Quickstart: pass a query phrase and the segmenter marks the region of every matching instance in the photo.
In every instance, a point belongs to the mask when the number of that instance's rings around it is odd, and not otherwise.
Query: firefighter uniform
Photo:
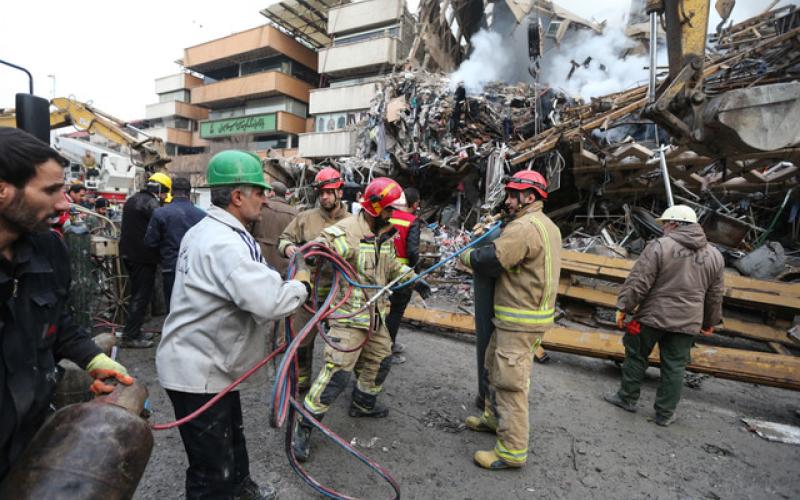
[[[365,346],[352,352],[344,352],[326,346],[324,356],[325,363],[305,399],[304,404],[309,411],[318,416],[324,415],[333,401],[347,386],[351,372],[355,371],[358,377],[353,393],[353,406],[368,411],[375,408],[377,397],[390,370],[391,341],[383,320],[386,300],[382,299],[376,305],[374,324],[375,331]],[[405,272],[407,279],[412,279],[415,274],[397,260],[391,232],[373,236],[365,214],[361,213],[355,217],[344,220],[323,230],[320,240],[354,267],[357,273],[356,281],[363,284],[384,286]],[[372,313],[368,310],[349,316],[363,307],[370,297],[370,292],[362,288],[356,288],[352,293],[348,301],[329,318],[330,330],[328,334],[335,343],[344,350],[353,349],[366,340],[370,326]],[[346,291],[342,287],[333,302],[342,300]]]
[[[330,212],[318,207],[306,210],[298,214],[281,233],[278,243],[278,252],[285,257],[286,248],[293,245],[298,247],[320,236],[324,229],[344,219],[352,216],[341,203],[336,209]],[[299,385],[302,389],[309,388],[312,374],[314,344],[317,332],[313,331],[305,338],[298,351]],[[330,290],[333,272],[329,269],[324,269],[320,277],[319,286],[313,291],[320,302],[326,297]],[[291,318],[292,328],[296,335],[312,316],[305,308],[299,308]],[[313,305],[313,293],[308,302]],[[315,269],[311,269],[313,277]],[[312,282],[312,288],[316,285]]]
[[[533,352],[540,342],[542,335],[553,325],[560,266],[561,235],[558,228],[542,211],[542,201],[536,201],[519,211],[493,243],[473,251],[467,259],[474,269],[496,277],[494,293],[494,332],[486,350],[485,361],[489,384],[484,413],[480,418],[480,429],[468,424],[473,429],[495,431],[497,436],[494,452],[506,466],[517,467],[524,465],[527,459],[529,435],[529,407],[528,398]]]

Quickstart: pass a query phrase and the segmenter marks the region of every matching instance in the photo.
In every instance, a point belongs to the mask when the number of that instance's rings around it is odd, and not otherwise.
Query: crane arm
[[[124,122],[89,105],[69,98],[60,97],[51,100],[50,126],[51,130],[70,126],[92,133],[96,133],[117,144],[126,146],[130,149],[132,156],[140,156],[134,162],[148,170],[152,170],[162,167],[171,160],[167,155],[162,139],[136,131],[132,134]],[[1,110],[0,115],[0,127],[16,127],[16,117],[13,110]]]

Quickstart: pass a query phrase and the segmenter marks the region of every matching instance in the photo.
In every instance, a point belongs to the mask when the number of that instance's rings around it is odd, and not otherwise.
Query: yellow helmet
[[[167,195],[164,201],[166,203],[170,203],[173,197],[171,192],[172,180],[166,173],[158,172],[151,175],[148,179],[148,183],[157,183],[166,188]]]
[[[169,190],[171,190],[172,182],[171,178],[166,174],[161,172],[157,172],[150,176],[148,180],[150,182],[155,182],[160,184],[165,187]]]

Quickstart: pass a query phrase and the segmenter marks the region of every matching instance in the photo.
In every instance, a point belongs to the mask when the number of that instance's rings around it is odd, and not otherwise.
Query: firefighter
[[[476,271],[496,278],[494,293],[494,331],[486,350],[485,363],[489,386],[483,414],[479,417],[469,416],[465,423],[470,430],[496,433],[495,449],[475,452],[473,458],[477,465],[487,469],[519,468],[525,465],[527,459],[529,434],[529,407],[528,398],[533,352],[540,342],[543,334],[553,325],[560,266],[561,235],[559,229],[543,212],[543,200],[547,200],[547,183],[542,175],[534,171],[520,171],[505,182],[506,196],[505,205],[511,219],[497,239],[487,245],[469,250],[461,255],[462,262]]]
[[[366,340],[372,323],[375,329],[365,346],[350,352],[340,351],[326,345],[323,366],[304,400],[304,407],[318,420],[322,419],[332,403],[347,386],[352,372],[357,372],[357,380],[353,390],[349,416],[383,418],[388,414],[388,409],[376,401],[391,367],[391,340],[383,320],[386,300],[380,300],[374,309],[364,310],[350,317],[330,320],[329,338],[345,351],[354,349]],[[411,269],[397,260],[393,240],[395,231],[389,222],[395,208],[405,206],[402,188],[390,178],[377,178],[368,185],[360,202],[363,209],[357,216],[339,222],[325,229],[317,240],[336,252],[357,271],[356,281],[362,284],[383,286],[402,275],[404,282],[416,276]],[[310,451],[309,442],[312,426],[310,422],[301,418],[295,430],[294,451],[299,461],[307,461]],[[338,315],[350,315],[360,310],[375,292],[360,288],[355,288],[346,303],[337,310]],[[424,298],[430,294],[430,287],[420,279],[414,287]],[[343,286],[334,301],[343,300],[346,291]]]
[[[664,236],[651,242],[637,260],[618,295],[616,319],[618,328],[623,329],[626,316],[634,315],[623,338],[625,357],[622,367],[622,383],[618,392],[603,396],[605,400],[630,412],[636,412],[642,379],[648,366],[648,358],[655,345],[659,345],[660,361],[660,381],[655,400],[655,423],[660,426],[667,426],[673,423],[683,384],[685,368],[690,360],[690,350],[694,339],[698,334],[711,335],[722,317],[724,259],[719,251],[709,243],[693,209],[684,205],[677,205],[667,209],[657,221],[662,224]]]
[[[278,245],[278,253],[290,259],[300,246],[318,237],[324,229],[350,216],[342,200],[343,193],[342,188],[344,183],[339,172],[332,167],[325,167],[319,171],[315,177],[313,185],[318,193],[319,207],[312,208],[299,213],[280,234]],[[316,337],[315,330],[306,337],[298,352],[299,380],[299,388],[301,392],[309,389],[311,383],[314,343]],[[319,283],[319,287],[314,292],[321,303],[330,291],[331,281],[331,271],[323,271]],[[311,314],[301,307],[291,318],[293,331],[297,333],[311,319]],[[314,302],[311,296],[308,302]]]
[[[420,193],[417,189],[410,187],[404,190],[407,207],[395,210],[390,222],[395,228],[397,232],[394,242],[398,260],[402,263],[414,269],[419,260],[420,220],[414,215],[419,208]],[[386,318],[386,325],[392,341],[392,364],[400,364],[405,362],[405,358],[401,353],[405,350],[404,346],[396,341],[401,320],[410,301],[412,292],[411,288],[403,288],[392,294],[390,298],[390,310]]]

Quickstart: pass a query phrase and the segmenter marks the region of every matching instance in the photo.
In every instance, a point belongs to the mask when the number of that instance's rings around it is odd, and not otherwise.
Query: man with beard
[[[314,186],[318,194],[319,207],[308,209],[298,214],[280,235],[278,246],[279,253],[290,259],[300,246],[318,237],[324,229],[350,216],[342,200],[343,192],[342,187],[344,183],[339,172],[329,166],[319,171],[315,177]],[[304,340],[298,352],[299,388],[301,392],[309,389],[312,373],[314,342],[317,334],[313,330]],[[309,300],[312,305],[314,294],[321,303],[330,291],[332,275],[329,270],[323,272]],[[293,332],[297,333],[312,317],[304,308],[300,308],[291,319]],[[311,268],[312,277],[316,269]]]
[[[496,278],[494,293],[494,331],[486,349],[485,366],[488,377],[488,391],[483,415],[467,417],[466,426],[472,431],[496,433],[496,443],[492,450],[474,452],[473,459],[478,466],[492,470],[523,467],[527,460],[529,436],[529,390],[533,353],[545,332],[553,325],[560,267],[561,234],[558,228],[543,212],[543,200],[547,199],[547,181],[536,171],[520,171],[506,181],[506,208],[512,220],[503,229],[499,237],[487,245],[471,249],[461,255],[462,262],[477,272]]]
[[[330,320],[329,337],[342,351],[326,345],[324,353],[324,364],[304,401],[304,408],[320,421],[334,401],[348,385],[351,373],[357,372],[357,380],[353,390],[349,416],[354,417],[384,418],[389,410],[377,400],[391,367],[391,339],[384,320],[387,299],[381,297],[374,307],[365,307],[375,293],[364,288],[354,288],[350,296],[337,310],[337,318]],[[414,271],[397,259],[394,244],[395,231],[389,221],[396,207],[406,207],[403,189],[392,179],[381,177],[374,180],[368,185],[360,202],[363,209],[358,215],[339,222],[325,229],[317,240],[333,250],[356,270],[355,281],[362,284],[382,287],[398,278],[405,282],[415,277]],[[310,450],[309,441],[313,423],[301,417],[297,424],[293,449],[298,460],[304,462],[309,458]],[[430,294],[430,287],[420,279],[414,288],[425,298]],[[346,287],[341,287],[334,299],[334,304],[343,301],[347,292]]]
[[[66,306],[71,280],[67,251],[57,234],[49,230],[48,219],[55,213],[68,210],[68,202],[63,193],[65,160],[45,143],[18,129],[0,128],[0,334],[2,338],[0,345],[0,481],[4,477],[50,412],[50,404],[58,378],[57,362],[63,358],[69,359],[87,370],[96,380],[92,387],[95,392],[108,392],[114,389],[99,379],[113,377],[127,385],[133,382],[124,367],[101,352],[85,331],[76,325]]]

